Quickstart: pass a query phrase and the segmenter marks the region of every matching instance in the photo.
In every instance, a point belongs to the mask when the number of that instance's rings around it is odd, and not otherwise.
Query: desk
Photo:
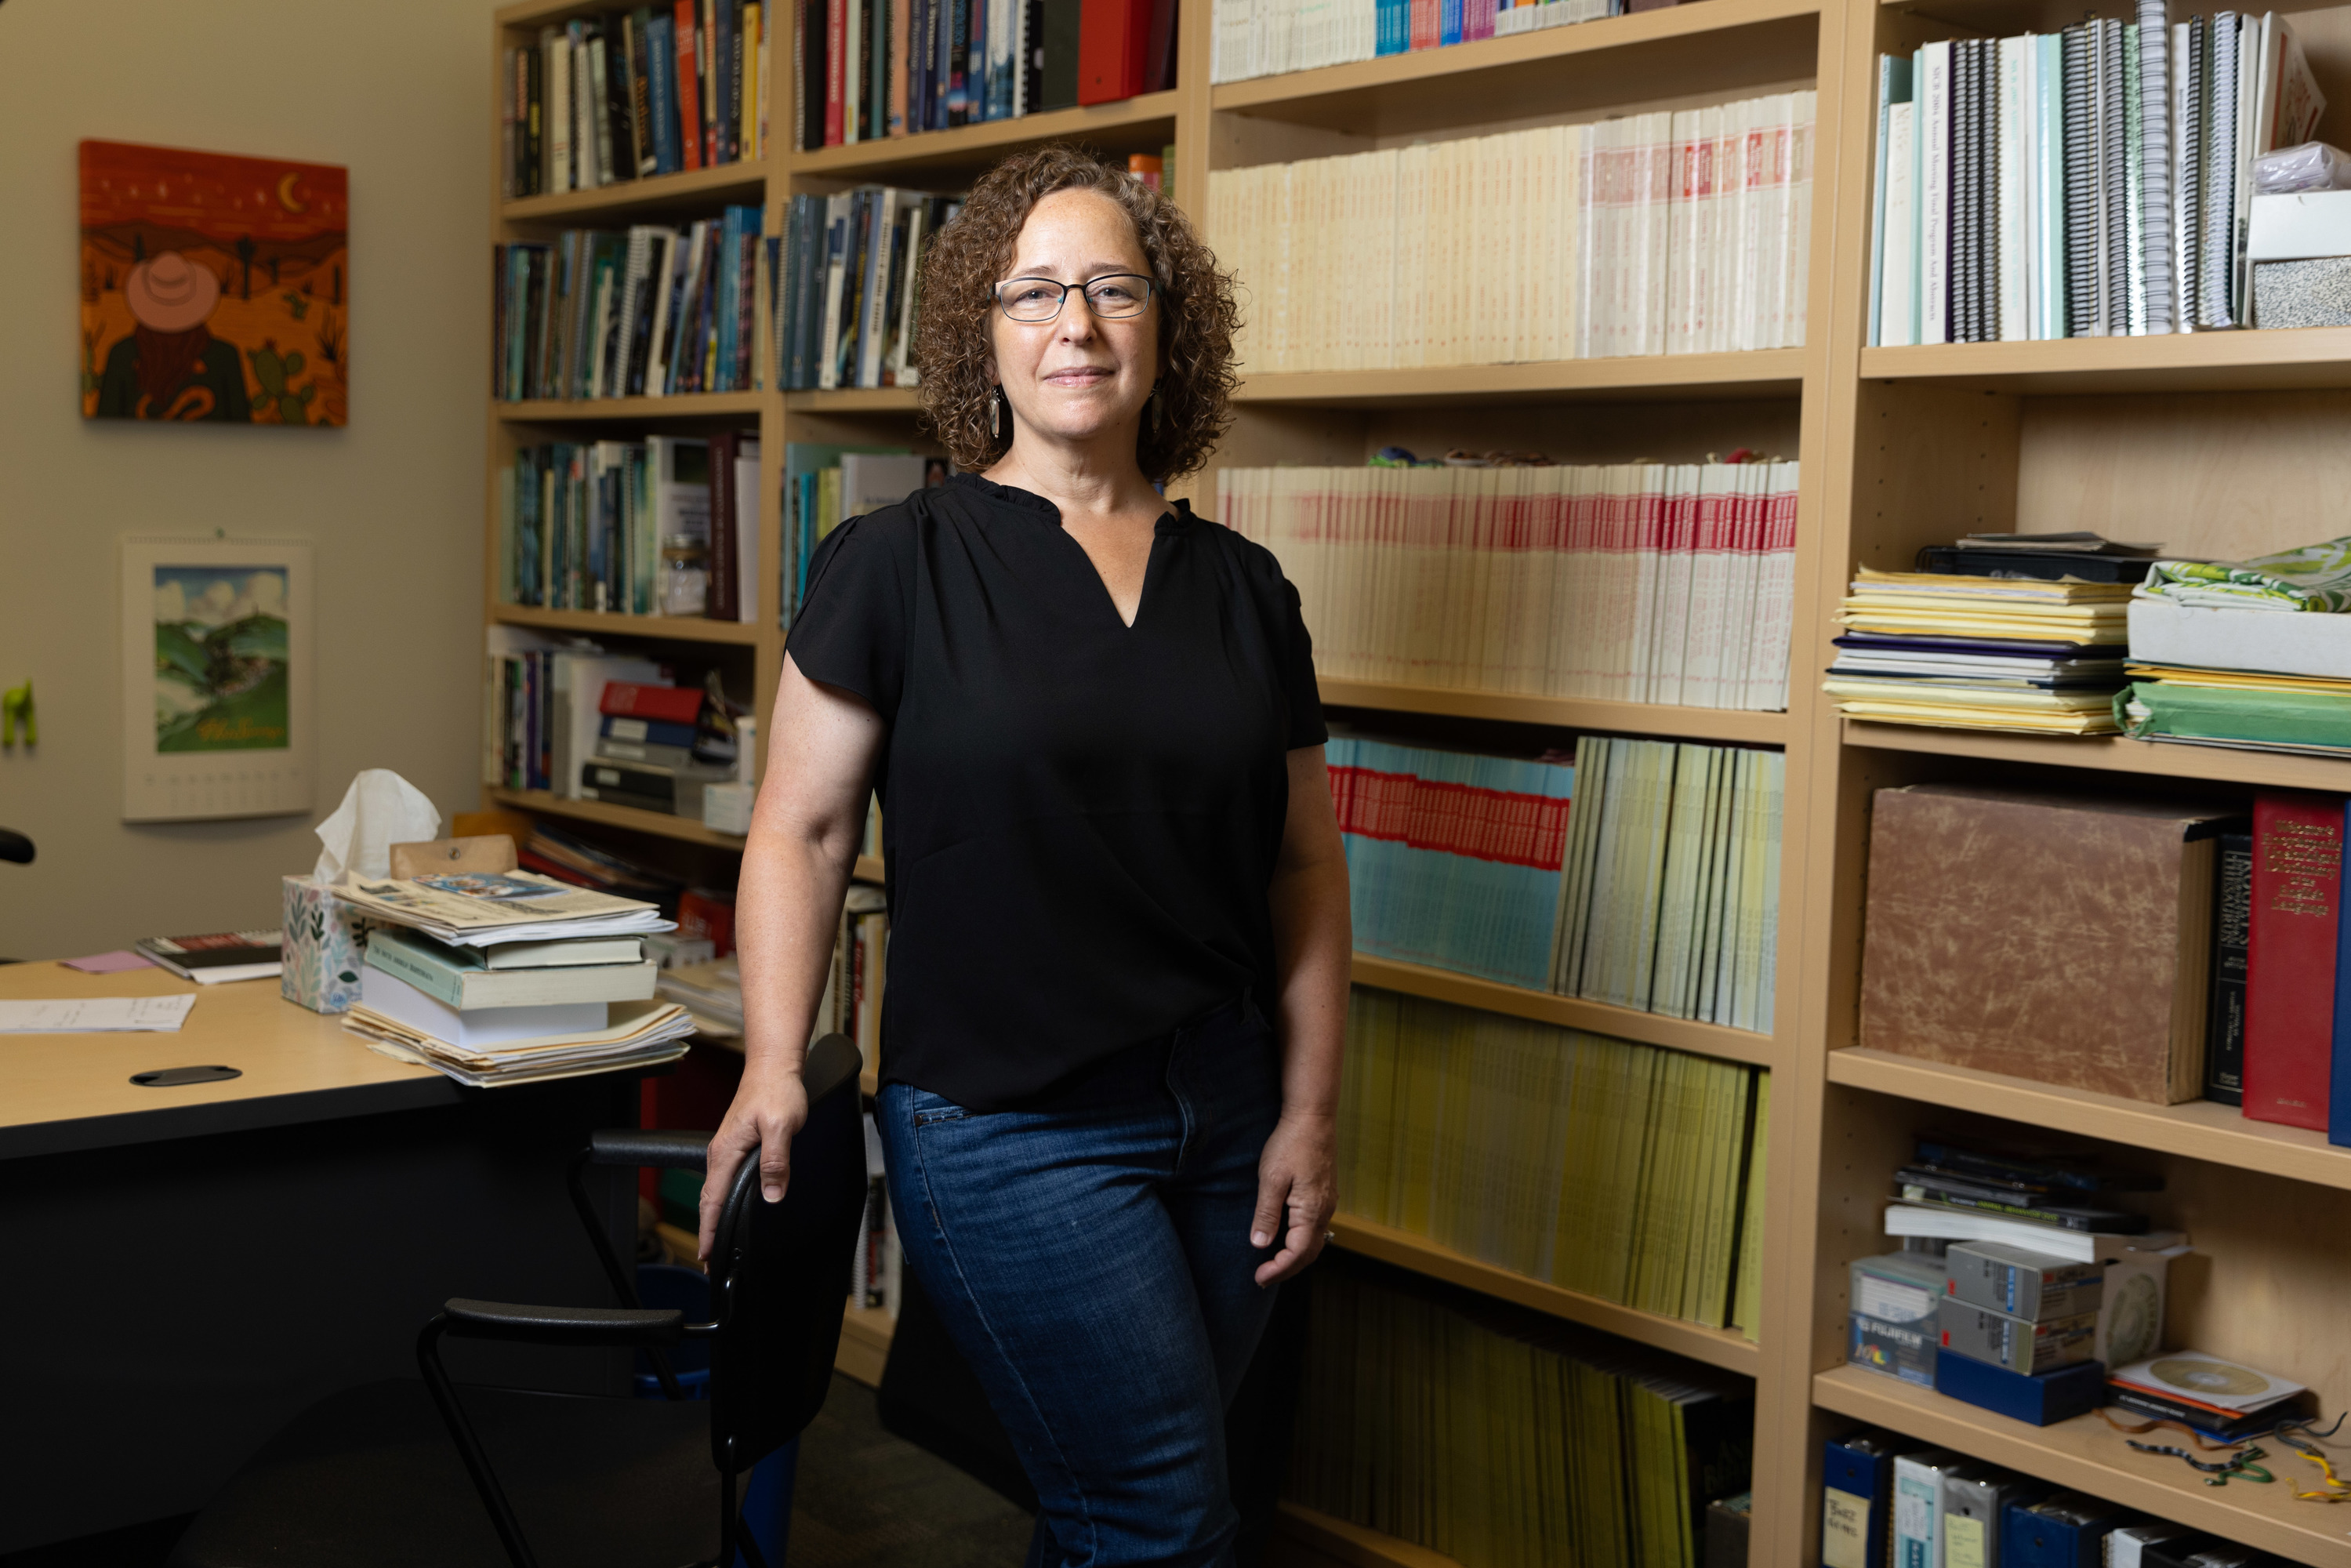
[[[415,1333],[447,1296],[602,1305],[610,1292],[569,1204],[563,1172],[592,1128],[636,1123],[637,1077],[624,1072],[479,1092],[376,1054],[328,1019],[282,1001],[276,979],[199,988],[157,969],[93,977],[40,963],[0,967],[0,998],[196,993],[182,1032],[0,1037],[0,1553],[197,1509],[272,1431],[317,1397],[366,1380],[415,1375]],[[452,1343],[452,1373],[473,1381],[586,1393],[621,1393],[628,1366],[622,1354]],[[624,1257],[634,1234],[634,1173],[598,1171],[591,1186]],[[131,1084],[133,1071],[210,1062],[241,1068],[238,1079],[166,1090]]]

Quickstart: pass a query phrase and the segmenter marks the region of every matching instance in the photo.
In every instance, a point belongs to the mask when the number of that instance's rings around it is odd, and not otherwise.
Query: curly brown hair
[[[958,466],[977,471],[993,465],[1010,444],[989,434],[991,315],[997,308],[995,287],[1011,264],[1019,236],[1034,205],[1050,194],[1071,189],[1092,190],[1116,202],[1130,217],[1155,282],[1159,311],[1158,430],[1146,419],[1137,441],[1137,461],[1146,477],[1160,483],[1199,469],[1232,422],[1228,402],[1235,385],[1233,339],[1239,321],[1232,281],[1179,207],[1091,147],[1056,141],[1012,154],[987,172],[925,251],[921,275],[921,307],[914,350],[925,417]]]

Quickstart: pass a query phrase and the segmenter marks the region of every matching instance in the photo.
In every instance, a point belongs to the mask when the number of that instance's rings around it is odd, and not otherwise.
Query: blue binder
[[[2074,1493],[2061,1493],[2032,1505],[2011,1504],[2006,1511],[2001,1536],[2001,1568],[2101,1568],[2105,1537],[2134,1516],[2103,1500]]]
[[[1896,1439],[1865,1428],[1826,1442],[1824,1452],[1821,1556],[1823,1564],[1854,1563],[1858,1568],[1888,1568],[1892,1505],[1892,1467]]]

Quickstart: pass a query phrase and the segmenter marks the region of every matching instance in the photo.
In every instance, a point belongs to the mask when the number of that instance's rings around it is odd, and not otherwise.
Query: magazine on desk
[[[653,904],[592,892],[528,872],[495,873],[451,873],[408,880],[361,878],[335,889],[335,895],[371,918],[417,929],[445,942],[472,947],[522,941],[659,933],[676,929]]]

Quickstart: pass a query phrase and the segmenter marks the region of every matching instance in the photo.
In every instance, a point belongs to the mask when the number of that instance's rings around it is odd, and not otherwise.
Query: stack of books
[[[503,193],[509,201],[764,158],[770,92],[768,7],[758,0],[679,0],[540,26],[536,44],[502,51]]]
[[[282,972],[283,931],[269,929],[139,939],[133,949],[150,963],[181,977],[204,986],[279,976]]]
[[[498,471],[500,601],[507,603],[612,613],[751,621],[758,617],[759,442],[755,435],[723,432],[705,440],[652,436],[642,442],[611,440],[520,446]]]
[[[1288,1498],[1307,1507],[1472,1564],[1638,1564],[1693,1568],[1700,1562],[1707,1502],[1749,1485],[1753,1405],[1752,1382],[1649,1347],[1344,1256],[1332,1256],[1317,1269]]]
[[[1806,90],[1720,105],[1209,173],[1207,225],[1254,301],[1237,349],[1250,373],[1380,369],[1777,349],[1805,341],[1815,95]]]
[[[2338,539],[2241,562],[2157,561],[2128,607],[2131,685],[2121,705],[2125,735],[2138,740],[2351,757],[2351,540]]]
[[[806,594],[808,564],[819,544],[841,522],[894,505],[919,489],[944,484],[953,466],[944,457],[916,455],[904,447],[796,442],[787,444],[783,488],[785,509],[780,590],[783,626],[789,627]]]
[[[382,1053],[434,1068],[462,1083],[481,1087],[657,1064],[682,1056],[693,1023],[683,1007],[653,1001],[656,966],[643,957],[642,936],[674,928],[653,905],[580,890],[533,873],[455,873],[409,880],[360,878],[336,889],[336,896],[377,926],[369,940],[360,999],[344,1026]]]
[[[1353,993],[1339,1119],[1337,1176],[1342,1211],[1439,1242],[1458,1253],[1604,1300],[1755,1337],[1770,1074],[1761,1069],[1361,987]],[[1675,1149],[1671,1161],[1643,1157],[1642,1150]]]
[[[1658,8],[1675,0],[1473,0],[1449,5],[1434,0],[1217,0],[1211,80],[1224,83],[1438,47]]]
[[[913,386],[920,380],[912,358],[918,325],[920,267],[928,241],[961,211],[961,199],[870,184],[827,196],[794,196],[783,248],[785,277],[778,319],[779,383],[786,391]]]
[[[2326,106],[2292,30],[2278,14],[2220,13],[2169,21],[2164,0],[2137,0],[2135,22],[2090,18],[2054,34],[1926,43],[1911,57],[1880,57],[1871,344],[1894,345],[2156,334],[2251,326],[2246,238],[2255,158],[2309,139]]]
[[[695,221],[684,229],[637,225],[624,232],[570,230],[553,242],[519,242],[494,246],[493,396],[507,401],[652,397],[762,389],[769,384],[768,356],[756,350],[770,340],[779,239],[762,237],[762,213],[758,206],[728,206],[720,219]]]
[[[1848,717],[1917,725],[2085,735],[2115,733],[2114,698],[2120,687],[2131,584],[1926,572],[1886,572],[1862,568],[1837,612],[1839,653],[1823,686]]]
[[[736,758],[715,752],[701,725],[708,695],[699,688],[648,685],[613,680],[604,685],[599,706],[599,729],[593,755],[580,763],[579,797],[701,821],[704,794],[711,785],[735,781],[737,777]]]
[[[1786,707],[1799,464],[1760,461],[1566,466],[1535,464],[1219,469],[1217,515],[1229,527],[1272,550],[1299,591],[1322,675],[1446,688],[1771,712]]]

